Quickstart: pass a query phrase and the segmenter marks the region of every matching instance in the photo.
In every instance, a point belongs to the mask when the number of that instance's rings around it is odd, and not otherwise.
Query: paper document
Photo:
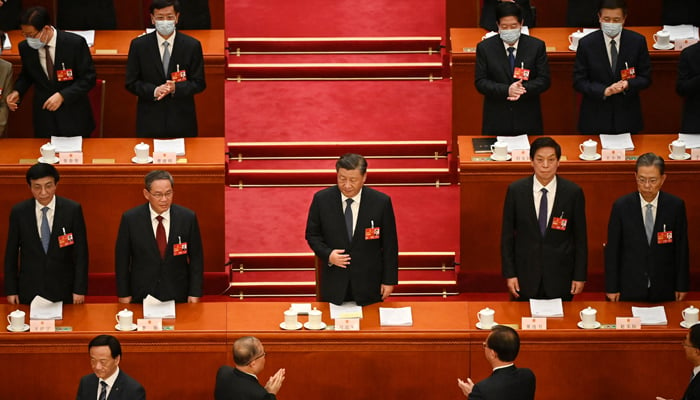
[[[184,138],[178,138],[176,139],[154,139],[154,152],[176,153],[177,156],[185,156],[185,142]]]
[[[383,326],[412,326],[413,324],[411,307],[389,308],[379,307],[380,325]]]
[[[5,39],[2,45],[2,49],[4,50],[8,50],[12,48],[12,47],[9,35],[6,35]]]
[[[619,149],[634,150],[634,145],[630,133],[625,133],[621,134],[600,134],[601,145],[603,149]]]
[[[700,134],[691,134],[679,133],[678,138],[685,143],[687,148],[700,148]]]
[[[537,299],[530,299],[530,306],[532,317],[564,317],[562,302],[561,297],[556,299],[543,300]]]
[[[667,325],[667,320],[664,307],[663,306],[647,307],[636,307],[632,306],[632,313],[634,317],[639,317],[642,325]]]
[[[508,152],[512,152],[514,150],[530,150],[530,144],[527,135],[520,135],[518,136],[497,136],[497,141],[502,142],[506,142],[508,146]]]
[[[337,305],[330,303],[330,311],[332,319],[341,318],[363,318],[362,307],[357,305],[355,302],[346,302],[341,305]]]
[[[30,305],[30,319],[43,320],[62,320],[62,310],[63,302],[61,301],[53,303],[49,300],[37,295],[32,301]]]
[[[587,35],[594,32],[599,30],[599,28],[583,28],[583,31],[584,35]]]
[[[82,152],[82,136],[64,137],[51,136],[51,142],[55,147],[57,153],[66,152]]]
[[[143,302],[143,306],[144,318],[153,318],[172,319],[176,317],[175,306],[175,301],[173,300],[165,301],[163,302],[150,295],[148,295]]]
[[[669,32],[670,36],[670,40],[673,41],[680,39],[687,39],[685,38],[694,39],[698,39],[698,28],[691,25],[664,25],[662,30]]]
[[[70,32],[78,35],[82,37],[86,40],[88,47],[92,47],[94,46],[95,36],[95,30],[69,30],[65,32]]]
[[[299,315],[308,315],[308,312],[311,311],[311,303],[292,303],[290,307],[290,309],[294,311]]]

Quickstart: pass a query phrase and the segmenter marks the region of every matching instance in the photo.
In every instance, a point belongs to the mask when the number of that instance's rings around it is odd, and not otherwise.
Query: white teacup
[[[291,309],[289,310],[284,311],[284,319],[285,327],[288,329],[295,329],[298,323],[297,318],[297,312]]]
[[[490,329],[494,324],[495,310],[491,309],[487,307],[483,309],[478,312],[477,317],[479,321],[482,328],[486,329]]]
[[[133,312],[127,309],[125,309],[118,312],[115,317],[118,324],[118,330],[131,330],[133,325]]]
[[[695,307],[691,305],[691,306],[687,308],[682,311],[682,316],[687,326],[691,326],[697,323],[698,323],[700,309],[696,308]]]
[[[136,160],[139,162],[147,162],[148,160],[150,147],[149,145],[142,142],[136,145],[135,145],[134,149]]]
[[[506,142],[497,141],[492,146],[491,144],[490,148],[492,152],[492,157],[495,159],[501,159],[503,160],[507,158],[508,152],[508,146]]]
[[[314,308],[314,309],[308,312],[309,322],[308,326],[312,329],[319,329],[321,328],[322,318],[322,313],[321,311]]]
[[[580,311],[580,317],[584,328],[591,328],[595,327],[596,321],[597,310],[590,306]]]
[[[569,35],[568,38],[570,45],[570,49],[574,50],[577,49],[578,44],[580,39],[586,35],[584,33],[580,31],[576,31]]]
[[[25,312],[20,310],[16,310],[7,315],[7,320],[10,325],[10,330],[17,331],[21,331],[24,329],[25,321]]]
[[[653,37],[654,41],[658,48],[659,47],[663,47],[661,48],[669,47],[670,41],[670,33],[667,31],[662,30],[657,32],[653,35]]]
[[[597,153],[597,142],[593,140],[589,139],[579,145],[579,148],[583,158],[586,158],[591,159],[595,157]]]
[[[56,147],[51,143],[49,142],[41,146],[40,151],[43,158],[46,162],[53,162],[56,158]]]
[[[670,143],[668,147],[672,158],[684,158],[686,155],[686,145],[682,140],[678,139]]]

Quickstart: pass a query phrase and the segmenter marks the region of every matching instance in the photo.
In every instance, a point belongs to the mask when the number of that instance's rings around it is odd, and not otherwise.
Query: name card
[[[360,318],[335,318],[335,330],[340,331],[360,331]]]
[[[674,49],[677,51],[681,51],[687,47],[694,44],[698,42],[698,40],[696,39],[687,38],[683,39],[677,39],[674,41],[675,47]]]
[[[55,332],[56,330],[55,324],[55,320],[30,320],[30,332]]]
[[[94,158],[96,159],[92,159],[92,163],[95,164],[115,164],[116,162],[116,160],[115,159],[105,158]]]
[[[60,152],[59,155],[59,160],[60,164],[73,165],[83,164],[83,152]]]
[[[162,331],[163,329],[162,323],[162,319],[156,318],[145,318],[137,320],[137,331]]]
[[[638,317],[616,317],[616,329],[621,330],[637,330],[641,329],[641,319]]]
[[[692,149],[691,150],[691,160],[700,160],[700,148],[694,148]]]
[[[153,155],[153,163],[156,164],[174,164],[177,162],[176,153],[174,152],[155,152],[154,150]]]
[[[512,161],[517,162],[529,162],[530,160],[529,154],[529,150],[521,149],[517,149],[519,150],[513,150],[511,154],[512,154]]]
[[[118,50],[116,49],[95,49],[95,54],[98,55],[114,55],[118,54]]]
[[[625,150],[623,149],[602,149],[602,160],[605,161],[625,161]]]
[[[522,330],[547,330],[547,318],[541,317],[523,317],[521,322]]]

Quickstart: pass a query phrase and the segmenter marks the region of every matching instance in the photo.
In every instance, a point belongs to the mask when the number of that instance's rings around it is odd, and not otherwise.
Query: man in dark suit
[[[700,378],[698,378],[698,374],[700,371],[700,324],[694,324],[688,331],[685,338],[682,342],[684,349],[686,358],[693,366],[692,377],[681,400],[700,400]],[[667,400],[662,397],[656,397],[656,400]]]
[[[50,164],[38,163],[29,168],[26,174],[26,179],[34,198],[15,204],[10,213],[8,235],[5,256],[5,292],[9,304],[29,304],[38,295],[55,302],[60,301],[67,303],[83,303],[87,289],[88,273],[88,250],[86,229],[81,206],[77,202],[55,195],[59,177],[58,171]]]
[[[676,90],[679,95],[685,98],[682,117],[682,123],[680,132],[687,133],[700,133],[700,100],[700,44],[697,43],[684,49],[681,53],[678,66],[678,73]]]
[[[385,300],[392,293],[394,285],[398,284],[398,244],[394,213],[390,197],[376,190],[363,186],[366,180],[367,161],[359,154],[344,154],[336,163],[337,185],[320,191],[315,194],[309,210],[306,228],[306,241],[320,260],[319,267],[321,300],[341,305],[344,301],[354,301],[359,305],[367,305]]]
[[[605,250],[605,268],[606,296],[611,301],[648,301],[655,302],[684,300],[689,289],[689,250],[686,211],[684,201],[677,197],[660,190],[666,178],[664,160],[654,153],[645,153],[637,159],[635,176],[637,183],[638,191],[619,198],[613,205],[608,226],[608,240]]]
[[[502,272],[507,281],[507,287],[513,298],[521,300],[562,298],[567,301],[583,290],[587,274],[587,247],[585,201],[582,189],[574,183],[556,175],[561,155],[561,146],[549,137],[542,137],[533,141],[529,152],[535,175],[513,182],[508,188],[504,205],[501,242]]]
[[[285,369],[281,368],[272,376],[268,380],[264,388],[259,382],[257,376],[265,367],[266,354],[260,341],[256,337],[248,336],[237,339],[233,346],[233,356],[235,368],[225,365],[220,367],[217,373],[215,389],[215,400],[274,400],[285,378]]]
[[[575,89],[583,95],[580,108],[578,130],[584,134],[601,134],[638,133],[643,129],[642,113],[639,92],[651,85],[651,66],[646,40],[643,35],[622,28],[627,14],[627,7],[624,0],[603,0],[599,13],[601,30],[593,32],[580,39],[575,59],[573,79]]]
[[[111,335],[99,335],[92,339],[88,346],[91,366],[94,372],[81,378],[76,398],[78,400],[133,400],[146,400],[145,391],[141,384],[120,370],[119,365],[122,353],[119,341]]]
[[[519,352],[520,342],[517,332],[511,327],[500,325],[495,325],[484,343],[484,353],[487,360],[492,367],[493,371],[489,377],[475,384],[468,378],[466,382],[458,378],[458,386],[469,400],[533,400],[535,395],[536,381],[535,376],[529,368],[517,368],[513,363]]]
[[[203,249],[197,217],[194,212],[186,208],[172,203],[174,182],[172,177],[167,171],[155,170],[146,174],[143,194],[148,202],[125,212],[121,219],[115,252],[115,269],[119,302],[124,303],[134,302],[139,304],[149,294],[162,301],[174,300],[178,302],[198,302],[202,295],[203,275]]]
[[[482,134],[495,135],[542,134],[543,128],[540,100],[540,95],[550,87],[550,77],[545,45],[543,41],[527,35],[521,35],[520,30],[522,26],[522,10],[517,4],[509,2],[501,2],[496,7],[499,29],[499,35],[484,40],[476,46],[475,86],[484,97],[482,127]]]
[[[179,4],[177,0],[154,0],[149,8],[156,31],[131,40],[126,69],[126,89],[138,97],[136,131],[138,137],[166,138],[171,137],[193,137],[198,135],[194,95],[203,91],[206,87],[204,72],[204,61],[200,42],[194,38],[175,30],[179,15]]]
[[[535,21],[530,2],[530,0],[484,0],[483,5],[481,9],[480,24],[481,27],[490,31],[499,31],[498,21],[496,14],[497,5],[502,2],[512,2],[519,5],[522,10],[523,20],[523,24],[528,27],[531,28],[535,27]]]
[[[22,64],[21,72],[15,83],[13,91],[5,98],[11,111],[17,110],[21,99],[33,84],[34,88],[33,109],[33,117],[34,133],[36,137],[65,136],[78,136],[89,137],[95,126],[88,93],[95,85],[96,75],[91,55],[85,39],[75,34],[56,30],[50,23],[48,11],[42,7],[32,7],[25,11],[21,18],[21,30],[26,40],[19,43],[19,48]]]

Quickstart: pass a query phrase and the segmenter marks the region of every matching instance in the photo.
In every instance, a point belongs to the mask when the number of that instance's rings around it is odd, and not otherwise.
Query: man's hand
[[[508,91],[508,95],[507,100],[512,101],[517,101],[521,95],[525,94],[526,90],[522,84],[522,80],[518,80],[510,85]]]
[[[50,111],[55,111],[59,109],[62,104],[64,100],[63,96],[58,92],[56,92],[50,97],[44,103],[42,108],[47,110]]]
[[[119,297],[118,300],[119,303],[131,303],[132,297],[133,296],[129,296],[127,297]]]
[[[465,396],[468,397],[472,391],[474,386],[474,384],[470,378],[469,379],[468,377],[466,382],[458,378],[458,386],[462,391]]]
[[[285,369],[281,368],[272,376],[268,380],[265,386],[265,388],[268,392],[276,395],[281,388],[283,382],[285,378]]]
[[[605,89],[604,96],[607,97],[617,94],[621,93],[628,89],[629,85],[629,82],[625,80],[621,80],[619,81],[614,83],[609,86]]]
[[[19,300],[18,295],[9,295],[8,294],[7,299],[8,304],[12,304],[16,305],[19,304]]]
[[[156,100],[157,101],[161,100],[162,99],[166,96],[172,93],[174,93],[175,87],[174,82],[172,81],[167,81],[167,82],[157,87],[155,92]]]
[[[683,301],[686,297],[688,292],[675,292],[675,300],[678,301]]]
[[[200,301],[200,297],[188,296],[188,298],[187,302],[190,303],[199,303]]]
[[[507,281],[507,286],[510,293],[516,299],[520,297],[519,292],[520,291],[518,279],[519,278],[515,277],[513,278],[508,278]]]
[[[572,281],[571,290],[571,294],[574,295],[582,293],[585,283],[585,281]]]
[[[73,300],[73,304],[83,304],[85,301],[85,295],[81,295],[73,293],[72,296]]]
[[[343,249],[333,249],[329,256],[329,263],[342,268],[346,268],[350,263],[351,258],[348,254],[344,254],[345,250]]]
[[[616,293],[606,293],[606,296],[609,301],[614,302],[618,302],[620,297],[620,293],[618,292]]]
[[[380,287],[380,291],[382,296],[382,300],[384,300],[390,296],[393,291],[394,286],[392,285],[387,285],[381,284]]]
[[[656,399],[657,400],[673,400],[671,399],[666,399],[662,397],[657,396]]]
[[[14,90],[13,90],[5,99],[9,109],[12,111],[16,111],[18,109],[20,98],[18,91]]]

